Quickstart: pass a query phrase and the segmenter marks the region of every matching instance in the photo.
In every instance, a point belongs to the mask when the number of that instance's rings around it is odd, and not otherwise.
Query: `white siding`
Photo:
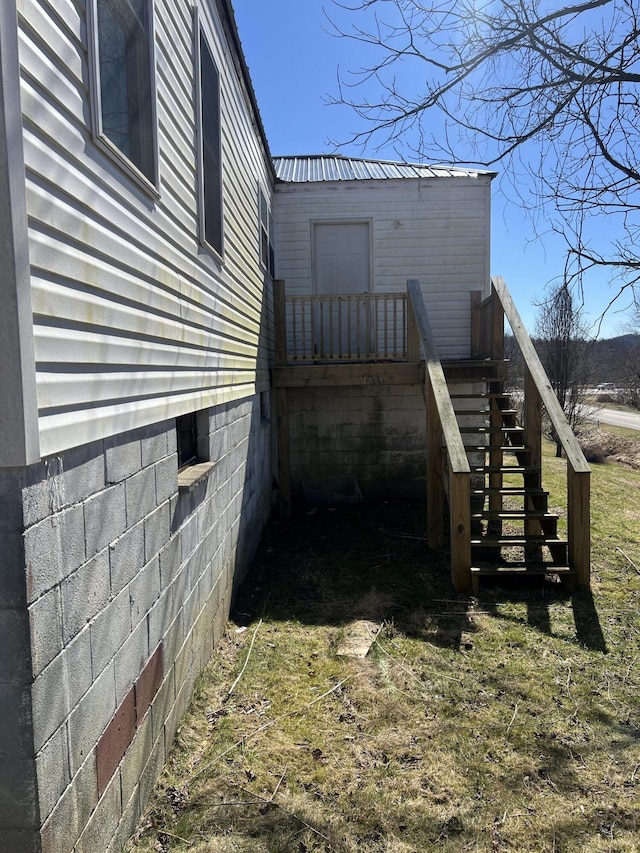
[[[309,184],[277,184],[275,198],[278,277],[284,279],[288,294],[303,294],[312,292],[311,230],[313,221],[372,220],[373,288],[376,293],[406,291],[406,279],[417,278],[421,282],[440,356],[450,358],[469,356],[470,341],[470,290],[487,290],[489,281],[490,176],[464,177],[445,178],[324,182]]]
[[[198,242],[193,15],[190,4],[180,0],[155,0],[160,199],[148,195],[93,142],[90,132],[89,74],[84,4],[64,0],[20,0],[19,39],[39,423],[42,455],[193,410],[241,398],[268,387],[268,357],[272,318],[270,287],[259,264],[257,182],[269,188],[271,180],[267,157],[250,110],[214,0],[201,2],[200,19],[220,73],[224,198],[224,262],[221,266]]]

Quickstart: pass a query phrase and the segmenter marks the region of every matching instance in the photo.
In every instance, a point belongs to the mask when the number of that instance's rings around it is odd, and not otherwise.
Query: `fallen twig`
[[[274,799],[277,794],[281,784],[284,779],[287,770],[286,766],[285,769],[282,774],[271,796],[272,803]]]
[[[181,841],[189,846],[193,846],[194,842],[188,840],[178,835],[174,834],[170,832],[165,829],[159,829],[158,832],[159,836],[161,834],[170,838]]]
[[[623,482],[624,482],[636,488],[639,488],[640,490],[640,484],[635,483],[625,478],[622,478]]]
[[[227,692],[225,701],[228,700],[231,694],[239,682],[243,675],[247,666],[253,647],[257,633],[262,623],[262,619],[260,619],[254,631],[248,651],[242,668],[239,674]]]
[[[640,574],[640,570],[635,564],[628,556],[620,547],[616,547],[616,551],[620,552],[634,569],[635,569],[638,574]]]
[[[512,717],[508,725],[506,730],[506,734],[508,734],[513,723],[516,717],[518,710],[518,703],[516,703]],[[505,811],[505,815],[506,817],[506,813]]]

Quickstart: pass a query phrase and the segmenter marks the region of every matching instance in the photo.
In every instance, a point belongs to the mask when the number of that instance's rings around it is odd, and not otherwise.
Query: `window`
[[[179,469],[194,464],[197,460],[197,414],[194,412],[178,417],[176,421],[178,464]]]
[[[178,459],[178,486],[180,495],[190,493],[206,480],[215,467],[215,463],[209,460],[209,442],[210,436],[209,411],[205,409],[180,416],[176,418],[177,455]]]
[[[117,152],[155,187],[156,180],[155,90],[153,75],[153,50],[152,7],[151,0],[93,0],[95,6],[91,3],[95,60],[93,65],[94,79],[94,132],[112,153]]]
[[[199,56],[200,60],[199,79],[199,129],[201,156],[201,239],[221,257],[223,253],[222,169],[221,156],[220,102],[219,73],[203,33],[199,31]]]
[[[275,268],[273,242],[273,218],[265,194],[259,188],[259,207],[260,229],[260,246],[261,262],[264,268],[267,269],[272,277],[275,273]]]

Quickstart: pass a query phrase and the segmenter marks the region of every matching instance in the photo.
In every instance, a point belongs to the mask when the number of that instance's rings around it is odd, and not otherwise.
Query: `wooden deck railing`
[[[321,295],[283,296],[279,291],[281,282],[275,282],[275,297],[285,315],[280,330],[287,337],[280,343],[286,354],[288,363],[312,363],[338,361],[387,361],[407,359],[407,293],[366,293],[354,295]]]
[[[410,314],[409,329],[417,329],[418,340],[422,345],[426,366],[423,390],[427,409],[427,518],[429,547],[443,547],[443,532],[442,515],[445,501],[444,488],[444,461],[442,452],[443,438],[448,461],[450,538],[452,583],[455,589],[461,591],[469,588],[471,563],[470,498],[471,470],[440,359],[437,352],[421,289],[417,280],[408,280],[407,285],[408,301]]]
[[[560,439],[567,462],[567,532],[569,565],[577,571],[578,586],[589,587],[590,580],[590,468],[552,388],[538,355],[502,278],[496,276],[492,281],[492,293],[483,301],[479,293],[472,294],[472,354],[477,357],[504,358],[504,321],[505,315],[524,359],[525,369],[523,423],[525,445],[531,448],[531,467],[542,467],[542,408],[544,407]]]

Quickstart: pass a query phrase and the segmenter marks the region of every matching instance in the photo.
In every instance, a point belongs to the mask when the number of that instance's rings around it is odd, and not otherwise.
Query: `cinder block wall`
[[[1,482],[1,540],[8,583],[0,607],[0,629],[6,651],[0,669],[0,709],[6,722],[0,735],[0,749],[7,760],[0,761],[0,849],[20,853],[94,853],[120,850],[136,823],[171,744],[177,724],[188,703],[193,682],[208,660],[228,613],[234,585],[238,583],[254,551],[271,506],[270,428],[262,419],[258,398],[221,406],[199,416],[199,447],[216,463],[208,477],[189,492],[179,492],[174,420],[73,450],[24,470],[5,473]]]
[[[419,386],[376,386],[296,389],[288,389],[292,482],[294,494],[302,495],[302,480],[354,473],[365,499],[377,499],[393,497],[424,498],[426,470],[425,443],[426,417],[424,400]]]

